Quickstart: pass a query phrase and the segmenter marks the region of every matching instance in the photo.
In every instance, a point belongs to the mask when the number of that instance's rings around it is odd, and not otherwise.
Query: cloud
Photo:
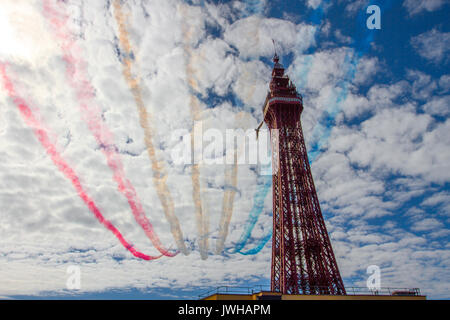
[[[347,1],[343,1],[348,3],[345,8],[345,10],[351,14],[355,14],[358,10],[364,10],[363,7],[367,7],[370,3],[370,1],[366,0],[357,0],[353,1],[345,0]]]
[[[436,193],[434,194],[430,197],[426,199],[422,202],[422,205],[429,206],[434,206],[438,204],[443,204],[450,203],[450,194],[447,192],[439,192],[441,193]]]
[[[450,32],[441,32],[436,29],[431,30],[426,32],[412,38],[410,42],[419,55],[428,60],[436,64],[441,62],[448,63],[448,53],[450,50]]]
[[[387,108],[391,108],[404,101],[404,97],[410,90],[410,84],[405,81],[400,81],[395,83],[389,84],[374,84],[369,90],[367,94],[367,98],[369,99],[370,106],[378,110]]]
[[[412,230],[417,231],[429,231],[443,227],[443,224],[439,221],[433,218],[429,218],[422,220],[415,223],[413,225],[411,228]]]
[[[334,35],[339,42],[344,44],[348,44],[352,42],[352,38],[348,36],[343,35],[341,30],[337,29],[336,29],[334,33]]]
[[[322,0],[307,0],[307,5],[312,8],[315,9],[316,9],[322,4]]]
[[[446,173],[449,168],[446,162],[449,160],[450,150],[445,144],[448,139],[443,136],[444,131],[449,129],[450,122],[436,124],[434,130],[428,130],[433,122],[429,115],[418,115],[406,109],[399,109],[395,110],[385,110],[362,123],[358,141],[355,141],[348,154],[351,160],[362,166],[368,166],[373,170],[388,173],[400,172],[405,175],[418,175],[427,181],[444,182],[449,180],[450,176]]]
[[[383,182],[377,180],[369,175],[361,171],[354,171],[348,158],[340,153],[329,151],[318,159],[313,165],[313,173],[322,207],[327,212],[333,212],[339,217],[338,220],[342,219],[346,220],[355,218],[366,219],[383,216],[391,214],[389,210],[392,204],[387,203],[383,203],[382,194],[385,188]],[[333,145],[335,141],[330,141]]]
[[[444,117],[446,117],[450,115],[450,97],[448,94],[447,96],[437,97],[433,97],[433,99],[425,104],[424,104],[423,108],[425,112],[432,115],[436,115]]]
[[[310,55],[297,55],[292,63],[288,68],[287,72],[295,83],[302,88],[303,94],[307,89],[316,92],[322,88],[332,87],[336,86],[339,81],[348,80],[347,71],[350,66],[350,62],[354,56],[354,52],[350,48],[341,47],[338,48],[320,51]]]
[[[450,89],[450,75],[442,75],[439,80],[439,86],[444,93],[448,92]]]
[[[238,62],[232,53],[233,51],[229,45],[224,41],[220,39],[211,39],[204,40],[197,49],[193,51],[195,68],[195,75],[198,80],[198,88],[199,92],[206,96],[206,89],[212,89],[217,95],[224,96],[229,92],[231,83],[234,83],[239,75],[239,71],[236,66]]]
[[[424,11],[431,12],[439,9],[445,4],[445,0],[429,0],[425,1],[417,0],[404,0],[403,5],[411,16],[418,14]]]
[[[286,54],[292,51],[298,51],[302,52],[315,44],[314,39],[314,33],[315,27],[304,24],[295,24],[289,21],[271,18],[263,18],[256,16],[250,16],[250,17],[238,20],[226,28],[224,35],[224,39],[239,50],[239,53],[242,58],[253,58],[262,56],[267,57],[272,57],[274,51],[272,39],[277,39],[277,48],[282,50],[278,54]]]
[[[437,88],[436,81],[429,75],[422,72],[418,70],[414,70],[408,69],[406,73],[406,78],[410,81],[411,89],[411,93],[414,99],[425,100],[429,99],[434,92]]]
[[[377,57],[364,57],[359,60],[357,67],[355,76],[354,83],[359,85],[368,83],[373,81],[372,80],[373,76],[379,72],[381,68],[381,64]]]

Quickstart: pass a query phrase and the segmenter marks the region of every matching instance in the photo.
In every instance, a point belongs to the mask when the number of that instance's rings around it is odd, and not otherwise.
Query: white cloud
[[[351,14],[355,14],[356,12],[360,10],[364,10],[363,6],[364,7],[366,7],[369,5],[370,1],[366,0],[345,0],[343,1],[348,3],[345,8],[345,10]]]
[[[436,297],[436,292],[445,293],[448,289],[449,278],[447,273],[442,269],[449,266],[448,261],[449,254],[448,250],[437,250],[428,245],[426,238],[416,236],[410,233],[398,229],[391,232],[395,240],[386,238],[377,243],[362,244],[360,243],[351,243],[344,240],[333,241],[333,246],[340,262],[342,261],[339,266],[344,277],[354,277],[362,280],[355,283],[355,286],[365,287],[367,278],[366,269],[369,265],[378,265],[381,270],[381,287],[407,287],[411,288],[416,287],[420,288],[422,294],[427,295],[428,299]],[[375,230],[365,229],[361,234],[372,235],[376,234]],[[442,298],[446,294],[440,294]],[[341,260],[340,257],[345,258]]]
[[[439,9],[445,4],[445,0],[429,0],[425,1],[419,0],[404,0],[403,5],[407,10],[410,15],[415,15],[421,12],[426,11],[431,12]]]
[[[391,204],[382,202],[381,196],[384,191],[385,187],[382,181],[378,181],[369,175],[362,172],[353,170],[349,161],[343,154],[334,152],[333,150],[320,157],[313,165],[313,173],[321,204],[323,209],[330,212],[338,212],[340,218],[351,219],[358,217],[365,219],[383,216],[391,214],[389,211]],[[330,144],[334,146],[334,140]]]
[[[319,51],[309,55],[304,55],[298,54],[295,58],[292,64],[288,68],[287,73],[300,89],[302,94],[306,94],[307,92],[316,93],[323,88],[328,88],[325,90],[332,90],[340,82],[346,81],[349,78],[348,71],[353,65],[351,63],[354,54],[350,49],[344,48],[336,48],[334,49]]]
[[[352,42],[352,38],[348,36],[343,35],[341,30],[340,29],[336,29],[334,33],[334,34],[336,38],[339,42],[344,44],[348,44]]]
[[[426,199],[422,202],[422,205],[429,206],[433,206],[439,204],[446,203],[450,203],[450,194],[447,192],[443,192],[439,193],[436,193],[434,194],[430,197]]]
[[[198,80],[199,90],[201,93],[206,94],[205,90],[208,88],[213,88],[214,92],[222,96],[228,92],[230,86],[235,80],[238,75],[237,63],[235,57],[231,53],[231,49],[226,42],[220,39],[207,39],[201,43],[197,50],[193,52],[194,59],[193,64],[195,65],[194,70],[195,75]]]
[[[321,5],[322,1],[323,0],[307,0],[307,5],[312,8],[315,9],[316,9]]]
[[[415,48],[419,55],[432,62],[437,63],[441,62],[446,63],[448,62],[448,55],[450,48],[450,32],[441,32],[436,29],[431,30],[426,32],[412,38],[411,41],[411,45]]]
[[[448,96],[437,97],[433,97],[433,99],[425,104],[424,105],[423,107],[424,111],[432,115],[437,115],[441,116],[446,117],[450,115],[450,95],[446,95]]]
[[[381,85],[377,84],[373,85],[369,90],[367,95],[370,102],[371,108],[381,109],[390,108],[395,106],[397,101],[400,100],[408,93],[409,85],[406,81],[402,81],[388,85],[382,84]]]
[[[365,96],[361,96],[350,92],[347,96],[344,102],[342,103],[344,107],[342,111],[348,120],[361,115],[365,113],[370,110],[371,110],[371,107],[368,100]]]
[[[436,125],[434,130],[428,131],[433,119],[426,115],[418,115],[408,110],[396,109],[382,111],[362,124],[360,134],[361,140],[355,143],[348,155],[351,160],[362,166],[368,166],[373,169],[388,173],[400,172],[406,175],[419,175],[424,179],[429,181],[444,182],[450,180],[448,163],[450,155],[450,151],[447,145],[448,139],[443,136],[444,131],[449,129],[450,121]]]
[[[253,58],[262,56],[267,57],[272,57],[274,52],[274,48],[272,43],[272,39],[277,39],[277,48],[280,54],[286,54],[291,51],[302,52],[315,44],[314,35],[315,27],[303,24],[295,24],[289,21],[271,18],[263,18],[256,16],[250,16],[250,17],[236,21],[225,30],[224,37],[225,41],[236,47],[239,51],[241,57],[246,58]]]
[[[444,225],[441,222],[433,218],[429,218],[422,220],[415,223],[414,224],[411,228],[412,230],[417,231],[428,231],[433,230],[439,228],[440,228]]]
[[[364,57],[358,61],[358,63],[355,74],[354,83],[359,85],[364,83],[373,82],[373,76],[380,71],[381,67],[378,58],[370,57]]]
[[[414,99],[419,99],[424,100],[429,99],[434,92],[438,88],[435,80],[431,78],[431,76],[422,72],[417,70],[413,70],[409,69],[406,74],[406,78],[412,83],[411,88],[411,93]]]
[[[444,93],[449,91],[450,89],[450,75],[442,75],[439,80],[439,86]]]

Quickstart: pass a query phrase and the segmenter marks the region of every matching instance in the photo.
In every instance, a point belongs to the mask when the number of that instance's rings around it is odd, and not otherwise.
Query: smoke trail
[[[216,254],[221,254],[223,250],[224,246],[228,233],[229,225],[232,217],[235,194],[236,194],[238,178],[238,159],[243,147],[245,147],[245,143],[239,146],[235,145],[233,140],[234,152],[233,150],[234,162],[231,168],[226,167],[225,172],[225,182],[226,188],[224,192],[223,205],[222,213],[220,222],[219,227],[219,234],[216,245]],[[248,114],[244,112],[238,112],[236,116],[238,124],[238,128],[245,129],[246,125],[245,126],[246,119],[244,119]]]
[[[188,250],[185,245],[179,222],[174,212],[174,203],[166,183],[167,176],[163,167],[163,163],[158,161],[153,143],[153,128],[148,124],[152,121],[150,112],[148,113],[143,100],[139,79],[133,76],[132,71],[132,59],[130,59],[131,53],[133,52],[126,27],[126,19],[122,11],[121,5],[119,0],[113,3],[116,21],[119,28],[119,39],[122,47],[127,53],[122,61],[123,69],[123,75],[126,80],[134,98],[137,107],[140,120],[140,124],[144,132],[144,138],[148,154],[152,165],[153,175],[153,181],[165,215],[170,225],[172,234],[177,244],[178,249],[184,254],[188,255]]]
[[[341,110],[342,104],[347,98],[349,91],[349,86],[354,79],[356,75],[357,68],[361,59],[370,49],[371,44],[374,40],[376,30],[369,30],[365,24],[365,10],[360,10],[357,18],[359,27],[356,35],[360,37],[354,45],[355,51],[356,51],[353,57],[349,54],[347,54],[343,66],[349,65],[349,67],[344,78],[338,85],[340,86],[340,90],[336,97],[335,101],[331,103],[322,116],[322,120],[316,125],[313,131],[313,136],[319,136],[319,139],[310,147],[309,154],[309,159],[310,163],[314,162],[326,144],[331,134],[335,119],[337,115]],[[382,5],[384,10],[390,9],[392,2],[389,0],[383,2]],[[374,4],[380,5],[379,3],[375,2]],[[364,30],[364,32],[359,31]]]
[[[243,254],[241,251],[245,246],[251,236],[251,234],[258,220],[260,214],[264,208],[265,197],[266,198],[272,185],[272,175],[264,175],[258,177],[258,189],[254,196],[253,205],[247,220],[244,227],[244,230],[240,238],[236,244],[234,250],[230,253],[236,253],[238,252]],[[272,232],[271,230],[270,235],[271,237]],[[261,248],[264,247],[264,244]],[[267,236],[263,237],[266,238]],[[259,247],[260,245],[256,246]]]
[[[321,122],[317,123],[313,130],[313,136],[319,136],[319,138],[310,148],[308,155],[310,164],[313,163],[321,152],[323,147],[325,146],[331,134],[332,129],[334,125],[334,121],[337,115],[341,110],[341,104],[346,98],[348,94],[349,87],[350,81],[354,78],[356,70],[357,65],[359,61],[359,56],[351,65],[348,74],[350,80],[340,84],[341,88],[334,102],[329,104],[329,106],[325,112],[326,116]],[[348,54],[345,59],[344,65],[348,64],[349,56]]]
[[[7,75],[5,65],[0,62],[0,73],[4,83],[4,87],[10,97],[18,109],[25,123],[32,129],[34,134],[48,154],[57,168],[69,179],[80,197],[99,222],[115,235],[122,245],[136,257],[146,260],[154,260],[159,258],[163,255],[155,256],[150,256],[138,251],[128,242],[125,239],[116,227],[109,221],[105,219],[100,210],[96,205],[92,198],[88,196],[75,172],[62,157],[60,153],[56,149],[55,145],[50,142],[48,131],[39,120],[41,118],[39,114],[34,114],[23,98],[17,95],[10,79]]]
[[[271,239],[273,231],[272,232],[272,228],[270,228],[269,232],[262,238],[259,241],[257,245],[253,248],[246,251],[238,251],[240,254],[245,255],[254,255],[260,252],[265,246],[267,242]]]
[[[216,254],[220,254],[222,253],[225,241],[228,234],[229,223],[230,223],[232,216],[234,202],[235,192],[236,194],[237,178],[238,169],[237,162],[238,157],[237,154],[237,148],[234,151],[234,162],[231,169],[226,167],[225,172],[225,182],[226,188],[224,191],[223,204],[222,213],[219,226],[219,235],[216,244]]]
[[[190,88],[189,101],[190,109],[194,132],[191,136],[191,146],[194,150],[194,162],[191,169],[191,177],[193,189],[193,199],[195,207],[195,216],[199,240],[198,240],[200,255],[203,260],[207,259],[208,255],[208,243],[209,223],[209,218],[207,213],[202,206],[200,182],[200,166],[195,160],[195,139],[196,135],[194,126],[196,122],[201,120],[201,111],[198,99],[192,91],[196,90],[198,86],[197,82],[194,77],[195,70],[193,63],[193,54],[189,43],[192,39],[193,31],[188,27],[186,21],[182,25],[182,30],[184,42],[183,48],[187,57],[186,74],[188,83]],[[186,5],[180,5],[181,16],[186,17]]]
[[[97,106],[93,100],[95,95],[93,86],[89,82],[86,67],[86,62],[75,56],[80,50],[75,43],[67,29],[68,16],[52,7],[51,0],[43,0],[44,15],[48,20],[54,31],[56,37],[60,42],[63,53],[63,58],[66,64],[66,74],[70,85],[74,88],[79,105],[83,120],[87,123],[88,127],[93,134],[96,140],[107,160],[107,164],[113,172],[113,177],[118,185],[118,189],[127,199],[135,219],[142,228],[147,236],[153,244],[163,255],[171,257],[175,256],[179,252],[171,253],[163,247],[150,222],[146,216],[141,203],[132,184],[125,176],[124,170],[121,159],[114,146],[114,140],[113,135],[102,121],[101,114],[101,109]]]

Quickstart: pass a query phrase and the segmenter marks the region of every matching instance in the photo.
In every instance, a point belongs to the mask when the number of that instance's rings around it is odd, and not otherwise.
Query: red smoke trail
[[[29,127],[32,128],[35,135],[50,157],[59,170],[71,181],[79,196],[85,203],[100,223],[113,233],[126,249],[130,251],[136,257],[146,260],[152,260],[160,258],[163,255],[157,256],[149,256],[142,253],[133,248],[131,244],[127,242],[119,231],[110,221],[106,220],[94,202],[87,194],[83,188],[79,179],[73,170],[62,157],[50,140],[47,131],[39,120],[39,115],[36,117],[23,98],[18,97],[11,81],[7,76],[4,63],[0,63],[0,73],[3,79],[4,87],[10,97],[19,110],[24,120]]]
[[[66,71],[68,80],[70,84],[74,89],[79,102],[82,116],[84,120],[93,134],[99,146],[102,146],[102,151],[107,159],[107,163],[113,172],[114,180],[117,182],[119,191],[125,195],[135,218],[153,244],[163,255],[171,257],[175,256],[179,252],[171,253],[163,247],[158,237],[155,233],[152,225],[146,216],[140,201],[132,184],[125,176],[123,166],[119,155],[114,147],[114,141],[112,132],[106,126],[102,120],[101,115],[101,110],[94,102],[95,90],[88,79],[87,63],[78,57],[81,50],[77,47],[73,37],[67,29],[66,26],[69,19],[67,15],[53,8],[50,0],[43,0],[44,15],[49,21],[57,38],[60,42],[63,53],[63,58],[66,63]]]

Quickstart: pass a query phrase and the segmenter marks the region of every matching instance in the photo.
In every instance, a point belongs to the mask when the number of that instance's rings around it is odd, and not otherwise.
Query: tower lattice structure
[[[274,65],[270,87],[263,109],[265,122],[270,129],[271,135],[273,178],[273,226],[271,280],[271,291],[286,294],[326,294],[337,295],[346,294],[321,211],[312,176],[302,131],[300,117],[303,110],[303,102],[300,94],[284,72],[284,68],[279,62],[279,58],[276,53],[273,59]]]

